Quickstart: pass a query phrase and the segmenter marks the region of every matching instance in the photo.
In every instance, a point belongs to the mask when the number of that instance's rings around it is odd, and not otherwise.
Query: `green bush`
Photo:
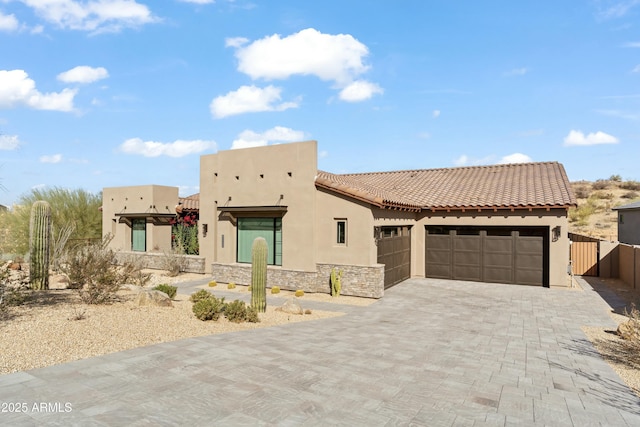
[[[295,292],[295,296],[298,297],[300,297],[304,296],[304,291],[302,290],[296,290]]]
[[[217,282],[215,281],[210,281],[208,284],[209,287],[215,287],[217,286]]]
[[[260,321],[258,314],[258,312],[255,308],[251,306],[247,306],[246,309],[246,321],[252,323],[259,323]]]
[[[227,304],[224,312],[227,319],[231,322],[237,323],[241,323],[247,321],[247,307],[244,301],[236,300]]]
[[[219,299],[211,295],[210,297],[202,299],[195,303],[192,308],[193,312],[197,318],[203,321],[212,320],[216,321],[225,310],[226,305],[224,302],[224,297]]]
[[[160,284],[155,287],[152,289],[157,290],[165,293],[170,297],[168,298],[173,299],[177,293],[177,287],[166,284]]]
[[[271,289],[271,294],[279,294],[280,292],[280,288],[277,286],[273,286]]]
[[[236,288],[236,284],[232,282],[230,283],[228,283],[227,288],[230,289],[234,289]]]
[[[190,297],[191,302],[196,303],[204,299],[214,297],[212,293],[206,290],[202,289],[192,294]]]

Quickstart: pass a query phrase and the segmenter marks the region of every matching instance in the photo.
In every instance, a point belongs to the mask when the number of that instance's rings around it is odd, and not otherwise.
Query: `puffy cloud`
[[[50,93],[44,94],[38,91],[34,81],[28,77],[28,74],[22,70],[0,70],[0,108],[11,108],[21,105],[40,110],[73,111],[73,100],[78,90],[72,89],[64,89],[58,93]]]
[[[49,163],[53,164],[60,163],[62,160],[63,156],[60,154],[55,154],[53,155],[45,155],[40,157],[39,160],[42,163]]]
[[[0,150],[10,151],[13,150],[17,149],[20,145],[21,144],[19,139],[17,135],[0,135]]]
[[[225,47],[231,47],[238,48],[244,45],[250,41],[246,38],[242,37],[235,37],[231,38],[226,38],[225,41]]]
[[[528,163],[533,161],[532,158],[527,155],[520,153],[512,153],[514,154],[507,155],[503,157],[502,158],[498,163],[501,164],[524,163]]]
[[[133,0],[96,0],[92,1],[62,0],[19,0],[32,9],[43,19],[64,29],[82,30],[94,32],[109,32],[118,31],[125,27],[138,27],[144,24],[159,21],[151,13],[146,5],[140,4]]]
[[[441,115],[441,111],[439,110],[433,110],[432,115],[433,118],[437,118]]]
[[[258,133],[251,130],[244,130],[232,144],[232,149],[255,147],[268,145],[271,142],[291,142],[302,141],[305,137],[305,133],[301,131],[297,131],[286,127],[277,126],[262,133]]]
[[[362,80],[358,80],[348,85],[340,92],[339,97],[341,100],[349,102],[360,102],[371,98],[375,94],[383,94],[383,89],[376,84]]]
[[[283,38],[278,33],[255,41],[247,46],[238,48],[235,55],[239,61],[238,70],[248,75],[254,79],[262,78],[267,79],[286,79],[293,75],[314,75],[325,81],[335,81],[339,83],[347,84],[355,77],[367,71],[369,67],[363,63],[363,59],[368,55],[368,48],[352,36],[347,34],[330,35],[321,33],[313,28],[309,28]]]
[[[101,67],[94,68],[89,66],[78,66],[57,75],[57,79],[66,83],[90,83],[109,77],[108,71],[105,68]]]
[[[214,98],[210,105],[210,110],[214,118],[220,118],[249,112],[282,111],[291,108],[298,108],[298,102],[288,102],[278,103],[281,99],[281,88],[270,85],[264,88],[253,86],[242,86],[236,91],[229,92],[225,95]]]
[[[604,144],[615,144],[619,142],[617,138],[613,136],[600,131],[586,135],[582,132],[577,130],[571,130],[568,135],[564,139],[564,146],[586,146]]]
[[[9,32],[18,30],[19,26],[18,21],[13,14],[6,15],[0,12],[0,31],[5,31]]]
[[[146,157],[150,157],[167,156],[176,158],[203,152],[203,151],[216,148],[216,144],[214,141],[194,140],[189,141],[181,140],[177,140],[171,143],[166,143],[151,141],[144,141],[139,138],[131,138],[122,143],[119,148],[123,153],[142,155]]]

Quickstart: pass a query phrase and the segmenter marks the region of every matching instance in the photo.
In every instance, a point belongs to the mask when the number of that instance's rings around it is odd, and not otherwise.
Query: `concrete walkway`
[[[640,401],[599,356],[580,329],[584,326],[616,327],[606,312],[611,307],[584,281],[585,291],[421,279],[411,279],[389,290],[381,301],[367,307],[332,306],[347,311],[346,316],[273,328],[181,340],[26,372],[0,376],[0,400],[3,411],[13,409],[6,404],[25,403],[26,413],[0,412],[0,425],[159,426],[268,426],[390,426],[394,425],[469,426],[547,425],[554,426],[640,426]]]

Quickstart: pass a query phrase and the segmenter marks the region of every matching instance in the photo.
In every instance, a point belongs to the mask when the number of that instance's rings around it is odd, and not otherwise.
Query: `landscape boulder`
[[[303,313],[302,307],[300,305],[294,298],[288,298],[282,306],[276,309],[277,311],[281,311],[285,313],[298,315],[302,315]]]
[[[166,293],[156,290],[143,290],[137,295],[136,302],[137,306],[149,306],[168,307],[172,307],[173,305],[170,298]]]

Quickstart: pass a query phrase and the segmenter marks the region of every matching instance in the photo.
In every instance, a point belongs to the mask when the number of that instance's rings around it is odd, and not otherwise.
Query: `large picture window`
[[[251,263],[251,252],[253,241],[258,237],[263,237],[267,241],[268,251],[267,263],[270,265],[282,265],[282,218],[238,218],[237,227],[237,262],[242,263]]]

